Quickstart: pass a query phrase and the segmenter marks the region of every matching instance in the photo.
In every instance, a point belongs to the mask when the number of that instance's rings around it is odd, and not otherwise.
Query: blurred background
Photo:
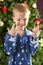
[[[43,0],[0,0],[0,65],[7,65],[8,63],[8,54],[7,56],[4,52],[4,43],[5,35],[7,31],[7,28],[11,28],[13,20],[12,22],[12,10],[15,4],[18,3],[24,3],[26,7],[27,5],[30,11],[30,15],[29,22],[27,26],[27,29],[32,30],[32,29],[37,22],[39,23],[40,27],[39,27],[42,31],[40,34],[39,39],[39,44],[38,49],[36,53],[37,54],[32,55],[32,61],[33,65],[43,65],[43,4]]]

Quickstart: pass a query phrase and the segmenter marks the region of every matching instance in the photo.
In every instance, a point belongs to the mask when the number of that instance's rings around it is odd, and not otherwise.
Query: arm
[[[6,54],[10,55],[14,54],[16,45],[16,36],[11,36],[7,31],[5,38],[4,46],[4,50]]]
[[[33,33],[31,37],[29,38],[31,39],[30,42],[30,48],[31,54],[35,53],[38,47],[38,38],[41,31],[40,29],[39,31],[39,26],[37,25],[38,26],[34,26],[33,30],[32,28]]]
[[[30,53],[33,54],[37,51],[38,45],[38,40],[40,39],[36,38],[34,39],[31,35],[30,37],[30,41],[29,45]]]

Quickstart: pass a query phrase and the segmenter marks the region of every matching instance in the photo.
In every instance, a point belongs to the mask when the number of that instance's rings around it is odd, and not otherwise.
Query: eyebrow
[[[22,19],[22,18],[18,18],[18,19]],[[25,18],[23,18],[23,19],[27,19]]]

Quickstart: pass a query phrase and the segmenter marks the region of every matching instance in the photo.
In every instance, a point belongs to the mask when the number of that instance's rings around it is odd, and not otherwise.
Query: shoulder
[[[33,32],[31,31],[26,28],[26,35],[33,35]]]

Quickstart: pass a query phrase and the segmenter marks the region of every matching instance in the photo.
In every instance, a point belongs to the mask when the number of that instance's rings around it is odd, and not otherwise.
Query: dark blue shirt
[[[21,36],[17,34],[16,36],[11,36],[7,31],[5,38],[4,49],[5,53],[9,55],[9,60],[8,65],[32,65],[31,55],[35,53],[38,47],[38,38],[34,39],[33,36],[33,32],[30,31],[26,29],[23,31],[25,31],[23,36],[21,38]]]

